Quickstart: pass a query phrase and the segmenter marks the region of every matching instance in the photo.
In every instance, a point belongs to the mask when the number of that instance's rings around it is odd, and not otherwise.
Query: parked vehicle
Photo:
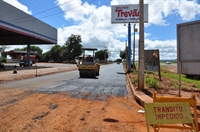
[[[30,55],[30,59],[32,62],[32,64],[35,64],[36,62],[36,56],[34,55]],[[28,56],[27,55],[23,55],[22,57],[21,55],[21,61],[24,60],[22,61],[27,61],[28,59],[27,58]]]
[[[21,57],[21,60],[19,64],[21,66],[28,66],[28,59],[27,55],[25,55]],[[31,67],[33,63],[34,65],[36,62],[36,56],[34,55],[30,55],[30,60],[29,64]]]
[[[6,69],[3,63],[2,65],[0,60],[0,69],[4,69],[5,70]]]
[[[28,66],[28,61],[25,61],[21,60],[19,64],[21,68],[23,66]],[[32,64],[33,64],[31,60],[30,61],[29,65],[32,66]]]

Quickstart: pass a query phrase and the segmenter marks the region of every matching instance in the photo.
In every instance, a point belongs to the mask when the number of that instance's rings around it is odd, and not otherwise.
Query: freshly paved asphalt
[[[100,100],[106,100],[106,97],[111,96],[123,96],[128,94],[126,87],[126,79],[122,64],[115,64],[117,63],[113,64],[101,66],[100,71],[100,75],[95,78],[81,78],[80,79],[78,70],[50,75],[33,78],[19,81],[15,81],[7,83],[1,84],[1,87],[6,88],[12,88],[23,89],[29,91],[42,93],[53,94],[59,92],[67,92],[70,97],[79,98],[91,99]]]

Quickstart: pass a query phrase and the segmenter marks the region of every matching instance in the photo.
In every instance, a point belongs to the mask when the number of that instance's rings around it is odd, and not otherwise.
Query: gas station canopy
[[[5,2],[0,0],[0,45],[20,45],[35,44],[33,45],[42,44],[57,44],[57,29],[49,25],[30,15]]]

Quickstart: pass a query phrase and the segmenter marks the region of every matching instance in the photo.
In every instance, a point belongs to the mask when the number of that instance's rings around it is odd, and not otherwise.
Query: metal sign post
[[[131,71],[131,27],[129,22],[128,27],[128,71]]]

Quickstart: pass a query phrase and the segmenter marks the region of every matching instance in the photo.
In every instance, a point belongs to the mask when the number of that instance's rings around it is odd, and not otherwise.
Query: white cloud
[[[174,0],[172,1],[165,1],[163,7],[163,12],[165,17],[166,17],[176,12],[175,10],[176,10],[178,6],[179,8],[179,1],[178,0]]]
[[[61,9],[65,12],[65,19],[73,19],[75,21],[82,21],[95,10],[95,6],[94,5],[90,5],[86,2],[84,3],[83,4],[81,0],[72,0],[68,1],[64,0],[57,0],[57,5],[61,5]]]
[[[160,54],[160,58],[161,60],[172,59],[176,59],[177,57],[177,44],[176,40],[169,40],[161,41],[157,40],[153,41],[154,40],[145,39],[145,49],[159,49]]]
[[[179,5],[178,11],[183,20],[190,20],[194,18],[196,16],[194,15],[200,14],[200,6],[197,2],[193,1],[188,1],[184,0],[180,2],[180,7]]]
[[[196,0],[162,0],[156,1],[149,0],[145,1],[149,4],[149,22],[156,25],[168,25],[169,22],[166,21],[166,17],[167,17],[173,14],[179,14],[183,21],[184,20],[192,20],[195,16],[199,14],[200,16],[200,4],[198,4]]]
[[[28,6],[27,8],[26,6],[21,4],[21,3],[18,2],[18,0],[2,0],[4,1],[19,9],[29,14],[32,14],[32,12],[28,10]]]

